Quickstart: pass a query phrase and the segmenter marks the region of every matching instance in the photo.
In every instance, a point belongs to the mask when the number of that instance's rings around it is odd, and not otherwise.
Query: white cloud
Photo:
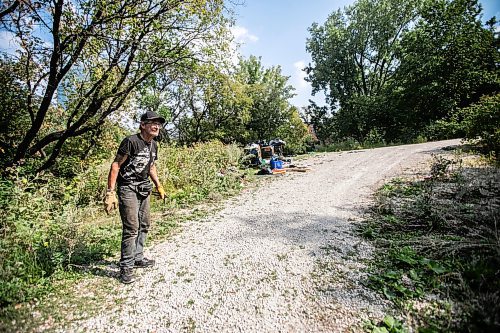
[[[233,40],[231,41],[231,45],[230,47],[232,55],[232,62],[234,65],[238,64],[241,55],[240,50],[241,47],[249,42],[251,43],[255,43],[260,39],[254,35],[249,33],[248,29],[244,27],[240,26],[234,26],[230,28],[230,30],[233,36]]]
[[[236,42],[239,43],[243,43],[250,42],[254,43],[258,41],[259,39],[258,37],[254,35],[249,33],[248,29],[244,27],[240,26],[233,26],[231,29],[232,32]]]
[[[309,83],[305,81],[306,74],[303,70],[306,66],[304,61],[302,60],[295,62],[293,65],[295,70],[294,73],[294,80],[297,85],[297,88],[302,88],[300,89],[309,88],[310,90],[310,85]]]
[[[292,104],[295,104],[297,106],[306,106],[310,97],[311,91],[311,87],[310,83],[309,83],[304,80],[306,73],[301,70],[305,67],[305,63],[302,59],[293,63],[293,69],[294,67],[293,73],[291,77],[291,84],[296,90],[293,92],[297,95],[292,99]]]
[[[304,60],[300,60],[293,63],[294,70],[290,81],[293,87],[294,85],[296,95],[291,101],[293,105],[300,107],[309,105],[309,101],[310,99],[314,101],[319,105],[325,104],[324,103],[325,96],[322,92],[318,93],[314,96],[311,95],[312,89],[311,83],[305,81],[306,73],[303,69],[307,66]]]
[[[19,47],[15,39],[15,35],[13,33],[6,31],[1,31],[0,34],[0,51],[13,54]]]

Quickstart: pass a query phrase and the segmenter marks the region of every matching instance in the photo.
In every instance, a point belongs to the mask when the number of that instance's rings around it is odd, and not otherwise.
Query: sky
[[[307,66],[311,61],[310,55],[306,51],[306,40],[309,36],[308,29],[313,23],[324,24],[329,14],[348,5],[352,4],[355,0],[245,0],[245,5],[235,6],[236,16],[236,21],[233,33],[237,41],[241,43],[240,52],[245,58],[251,55],[260,56],[262,64],[266,67],[281,65],[282,74],[289,77],[289,84],[295,87],[297,95],[290,101],[294,105],[300,107],[309,105],[308,99],[312,99],[320,105],[324,105],[324,95],[321,93],[311,97],[311,86],[303,79],[305,74],[301,69]],[[480,0],[483,10],[483,22],[495,16],[500,20],[500,0]]]
[[[233,31],[236,41],[241,44],[240,54],[246,57],[253,55],[261,57],[261,62],[266,68],[280,65],[283,75],[289,76],[289,84],[293,86],[297,95],[290,101],[293,105],[300,107],[308,105],[310,98],[320,105],[324,105],[324,96],[321,92],[315,96],[311,96],[311,86],[304,79],[305,73],[301,70],[311,62],[310,56],[306,51],[306,40],[309,36],[308,29],[313,23],[324,24],[329,14],[338,9],[352,4],[356,0],[227,0],[233,2],[244,4],[234,6],[236,22]],[[483,10],[483,22],[495,15],[500,20],[500,0],[480,0]],[[14,47],[10,41],[11,36],[4,31],[0,31],[0,51],[13,52]]]

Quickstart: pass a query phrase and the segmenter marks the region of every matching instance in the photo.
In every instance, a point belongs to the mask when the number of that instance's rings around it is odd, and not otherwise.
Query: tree
[[[471,140],[478,140],[480,144],[482,144],[486,150],[486,153],[494,154],[498,164],[500,160],[500,92],[491,96],[483,96],[479,102],[468,107],[461,109],[456,115],[462,120],[460,125],[463,126],[465,133],[465,138]]]
[[[169,93],[175,103],[170,104],[170,108],[178,111],[174,113],[178,116],[172,133],[177,133],[180,144],[212,140],[219,140],[226,143],[235,142],[242,144],[257,140],[268,140],[280,135],[303,136],[302,126],[296,124],[296,118],[300,120],[290,107],[288,100],[293,96],[292,92],[293,88],[287,84],[288,78],[282,75],[279,67],[263,68],[259,58],[252,56],[247,59],[241,59],[236,69],[230,66],[220,67],[206,64],[196,67],[191,71],[182,74],[182,85],[174,85]],[[291,123],[298,125],[290,127]]]
[[[245,127],[249,120],[249,110],[251,103],[251,99],[246,93],[244,84],[236,80],[233,74],[211,64],[207,64],[193,70],[184,80],[184,89],[180,89],[177,93],[183,93],[183,98],[178,99],[180,107],[185,112],[180,116],[178,125],[179,139],[180,143],[188,143],[213,140],[218,140],[225,143],[246,141],[247,135]]]
[[[22,137],[25,127],[30,125],[30,120],[26,110],[26,99],[28,92],[20,82],[21,73],[20,68],[16,63],[5,57],[0,59],[0,85],[2,88],[0,91],[0,166],[13,158],[15,152],[19,137]]]
[[[290,153],[296,154],[305,152],[309,144],[312,143],[312,138],[308,132],[307,126],[302,120],[299,113],[298,108],[291,106],[288,111],[287,120],[280,126],[276,130],[273,137],[283,139],[286,143],[285,150]]]
[[[328,106],[319,106],[314,102],[310,100],[310,105],[306,108],[305,113],[305,118],[307,119],[307,123],[313,126],[317,138],[322,144],[333,142],[333,138],[337,136],[334,130],[334,119],[332,115]]]
[[[410,27],[411,23],[415,18],[418,1],[380,0],[360,0],[350,7],[332,13],[322,27],[315,22],[309,29],[311,37],[307,39],[306,48],[311,54],[313,63],[306,67],[307,79],[312,83],[313,93],[323,90],[331,107],[345,107],[348,102],[358,96],[375,96],[379,94],[391,78],[398,64],[398,60],[395,56],[400,40]]]
[[[399,59],[396,57],[401,39],[409,30],[417,15],[417,9],[422,1],[370,0],[360,0],[353,5],[330,15],[324,25],[313,24],[309,29],[311,36],[307,41],[306,47],[314,62],[305,69],[313,88],[313,94],[321,90],[324,91],[331,109],[340,115],[334,116],[339,138],[352,137],[361,140],[367,135],[372,127],[386,127],[387,111],[382,103],[388,86],[399,64]],[[325,112],[314,107],[310,109]]]
[[[422,16],[413,30],[403,38],[400,55],[401,63],[396,74],[395,97],[398,109],[406,115],[406,126],[419,129],[436,120],[446,118],[455,110],[477,102],[481,96],[496,92],[500,87],[498,67],[499,61],[498,39],[494,32],[495,19],[491,20],[489,29],[482,26],[481,19],[481,8],[477,0],[440,0],[427,2],[422,11]]]
[[[289,119],[289,99],[294,96],[293,92],[294,88],[288,84],[288,77],[282,75],[280,66],[275,66],[265,69],[261,63],[261,59],[251,55],[248,59],[241,59],[236,74],[237,80],[246,85],[246,94],[251,98],[252,102],[250,109],[250,119],[246,126],[250,140],[266,140],[274,137],[277,129]]]
[[[0,8],[0,20],[1,20],[6,16],[15,11],[18,7],[20,3],[20,0],[13,0],[12,2],[4,4],[2,0],[2,4]]]
[[[338,139],[353,137],[360,142],[373,132],[387,141],[411,141],[425,131],[425,127],[437,120],[448,117],[454,109],[465,107],[479,99],[482,95],[495,93],[499,90],[498,69],[499,57],[498,38],[494,31],[496,22],[494,18],[488,22],[488,28],[483,27],[480,20],[481,8],[477,0],[448,0],[430,1],[360,0],[351,7],[332,13],[324,25],[313,24],[310,29],[311,37],[306,43],[314,63],[306,68],[314,92],[324,90],[332,112],[332,134]],[[319,118],[324,118],[324,109],[312,107],[310,112],[319,112]]]
[[[293,89],[288,83],[288,77],[283,76],[279,67],[264,68],[259,58],[252,56],[247,59],[241,59],[236,69],[229,66],[218,67],[211,64],[196,67],[192,70],[182,74],[182,84],[171,86],[169,93],[175,103],[169,105],[176,117],[175,126],[171,133],[177,133],[179,142],[187,144],[200,141],[219,140],[226,143],[235,142],[242,144],[258,140],[269,140],[278,137],[290,142],[290,147],[297,151],[304,150],[307,139],[307,129],[299,116],[297,109],[290,106],[288,101],[292,96]]]
[[[66,1],[61,0],[41,0],[30,2],[24,2],[4,20],[7,28],[15,32],[20,46],[18,62],[24,66],[22,82],[29,93],[26,99],[26,108],[30,118],[30,124],[19,143],[11,164],[33,156],[40,151],[48,156],[39,170],[47,168],[55,161],[67,140],[95,130],[102,125],[108,116],[122,109],[137,88],[150,77],[160,71],[173,76],[176,70],[192,66],[195,61],[208,61],[207,55],[212,52],[211,48],[223,46],[228,21],[224,16],[224,4],[222,0],[192,0],[188,1],[132,0],[113,1],[93,0]]]

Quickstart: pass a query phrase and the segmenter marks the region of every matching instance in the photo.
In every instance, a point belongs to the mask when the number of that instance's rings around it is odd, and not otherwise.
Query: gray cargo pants
[[[143,252],[146,239],[150,224],[150,196],[141,196],[136,190],[136,186],[132,185],[120,185],[118,189],[119,210],[122,222],[121,258],[119,264],[120,268],[132,268],[135,262],[144,258]]]

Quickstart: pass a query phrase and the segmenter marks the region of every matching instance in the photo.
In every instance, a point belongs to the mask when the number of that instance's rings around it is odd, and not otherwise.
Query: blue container
[[[272,158],[270,161],[270,165],[271,169],[283,169],[283,162],[280,160],[279,160]]]
[[[275,158],[271,158],[270,161],[270,167],[271,169],[275,169],[276,168],[276,164],[277,160]]]

